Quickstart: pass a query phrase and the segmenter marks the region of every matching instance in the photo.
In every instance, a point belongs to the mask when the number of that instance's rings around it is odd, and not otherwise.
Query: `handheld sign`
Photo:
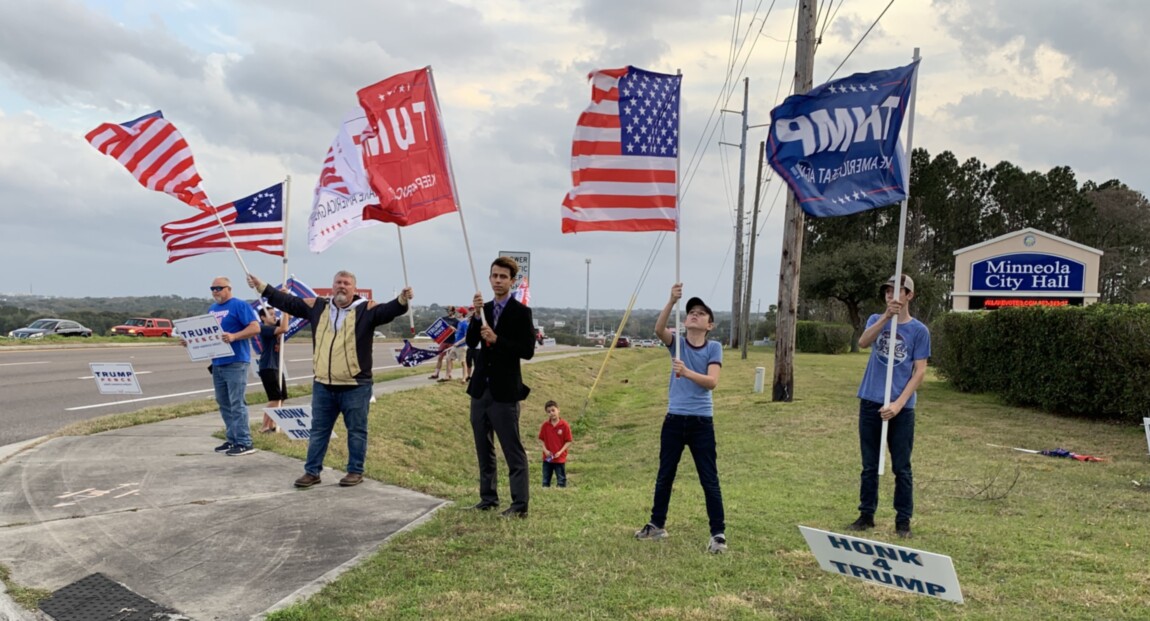
[[[192,361],[200,361],[235,355],[232,346],[222,340],[223,332],[216,317],[210,314],[173,320],[174,329],[178,337],[184,340],[187,344],[186,348]]]
[[[293,440],[308,440],[310,436],[310,430],[312,418],[311,406],[302,405],[276,408],[266,408],[263,412],[274,420],[279,430]]]
[[[89,367],[97,384],[100,394],[143,394],[131,364],[132,363],[90,363]]]
[[[862,539],[807,527],[799,525],[800,530],[823,570],[861,579],[868,582],[906,592],[962,603],[963,599],[957,577],[950,557],[890,544]]]
[[[455,330],[445,319],[440,317],[427,328],[426,333],[430,337],[437,343],[442,345],[453,337]]]

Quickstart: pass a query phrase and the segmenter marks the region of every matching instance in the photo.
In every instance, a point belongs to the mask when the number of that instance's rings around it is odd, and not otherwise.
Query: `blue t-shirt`
[[[466,336],[469,326],[469,320],[465,318],[458,321],[458,324],[456,328],[454,346],[457,347],[466,347]]]
[[[279,325],[268,325],[261,322],[259,338],[260,339],[261,349],[258,365],[259,370],[271,369],[273,370],[278,369],[280,355],[278,351],[279,337],[275,333]]]
[[[675,377],[673,370],[669,382],[668,395],[669,399],[668,412],[674,414],[713,417],[712,391],[704,388],[693,381],[682,377]],[[718,341],[708,340],[700,347],[691,346],[687,340],[683,339],[681,349],[681,357],[686,367],[695,372],[706,375],[710,364],[722,364],[722,346]],[[675,342],[674,337],[667,347],[673,361],[675,355]]]
[[[215,316],[224,332],[233,333],[241,331],[253,322],[257,322],[258,318],[249,303],[238,298],[234,297],[222,304],[213,303],[209,309],[209,313]],[[212,365],[224,365],[237,362],[250,362],[250,345],[247,339],[240,341],[232,341],[231,346],[235,355],[227,357],[216,358],[212,360]]]
[[[928,359],[930,355],[930,335],[928,327],[913,317],[909,322],[898,324],[895,351],[895,361],[892,378],[891,402],[896,401],[909,382],[913,374],[914,361]],[[872,345],[870,357],[857,395],[859,398],[879,403],[887,402],[884,395],[890,336],[889,318],[887,324]],[[912,410],[915,406],[917,394],[915,392],[903,407]],[[869,330],[882,316],[875,314],[868,319],[866,326]]]

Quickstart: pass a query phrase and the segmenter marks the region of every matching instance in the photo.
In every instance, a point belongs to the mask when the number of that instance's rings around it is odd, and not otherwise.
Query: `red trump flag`
[[[369,128],[365,136],[363,158],[370,185],[379,197],[379,205],[365,206],[362,217],[406,226],[457,210],[444,134],[440,121],[438,105],[429,66],[421,69],[393,76],[357,92],[358,99],[367,116]]]

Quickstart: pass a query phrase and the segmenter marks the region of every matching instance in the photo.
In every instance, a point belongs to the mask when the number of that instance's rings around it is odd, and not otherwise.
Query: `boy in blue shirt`
[[[913,485],[911,455],[913,446],[916,397],[915,392],[925,377],[930,350],[930,336],[928,328],[910,315],[909,304],[914,298],[914,281],[904,274],[901,278],[902,296],[894,299],[895,277],[890,278],[880,289],[888,305],[884,313],[871,315],[859,340],[859,347],[873,347],[858,393],[860,404],[858,429],[862,462],[860,481],[860,516],[846,528],[853,531],[864,531],[874,527],[874,516],[878,500],[878,465],[881,448],[882,422],[888,422],[887,442],[891,458],[891,468],[895,478],[894,506],[896,513],[896,534],[903,538],[911,537],[910,523],[913,512]],[[885,392],[892,318],[898,317],[890,405],[883,406],[888,397]]]
[[[716,554],[726,552],[725,519],[717,468],[716,447],[713,417],[712,392],[718,384],[722,362],[722,346],[716,341],[707,339],[707,335],[714,326],[714,313],[700,298],[692,297],[686,304],[685,339],[667,329],[667,322],[673,308],[682,295],[682,287],[681,283],[673,285],[669,300],[657,319],[655,334],[668,348],[673,359],[668,395],[668,411],[662,427],[658,470],[650,522],[634,534],[639,540],[660,540],[667,537],[665,524],[677,468],[684,448],[689,446],[703,489],[711,534],[707,550]],[[676,358],[676,340],[680,340],[681,358]]]

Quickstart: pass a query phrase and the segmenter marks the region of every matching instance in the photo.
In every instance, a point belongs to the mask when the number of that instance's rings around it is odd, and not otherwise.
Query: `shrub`
[[[960,390],[968,392],[992,392],[1014,405],[1033,406],[1047,411],[1100,419],[1122,419],[1140,423],[1143,416],[1150,416],[1150,306],[1143,304],[1053,308],[1041,307],[1013,308],[990,312],[949,313],[937,319],[932,326],[932,363],[939,374]]]
[[[840,354],[849,351],[853,334],[853,329],[851,325],[812,321],[798,321],[796,325],[796,351],[806,353]]]

